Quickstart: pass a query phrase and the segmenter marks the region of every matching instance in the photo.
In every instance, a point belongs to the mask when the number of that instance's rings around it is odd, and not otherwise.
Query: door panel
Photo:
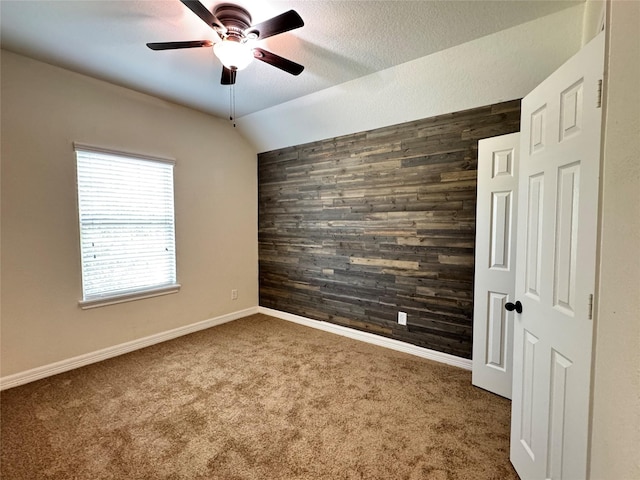
[[[520,434],[519,439],[526,452],[532,460],[535,460],[534,450],[532,445],[533,441],[534,417],[535,390],[534,379],[534,370],[536,362],[536,345],[539,340],[536,336],[526,331],[523,332],[522,363],[522,393],[521,400],[518,405],[519,410],[518,415],[520,422]],[[514,421],[512,416],[512,422]]]
[[[558,189],[556,209],[556,237],[554,267],[554,306],[563,309],[565,314],[573,316],[575,307],[575,291],[577,240],[577,217],[579,202],[579,183],[580,163],[576,163],[560,167],[558,173]]]
[[[595,254],[600,152],[601,120],[598,97],[603,73],[604,35],[602,33],[522,100],[522,155],[520,161],[520,204],[518,212],[518,243],[515,298],[522,302],[522,312],[514,317],[514,374],[512,412],[511,460],[522,479],[586,479],[593,323],[591,319],[589,299],[595,288]]]
[[[486,355],[484,359],[485,365],[492,367],[501,371],[505,372],[507,368],[506,361],[507,356],[506,351],[506,335],[509,330],[507,326],[505,305],[507,302],[508,294],[499,292],[489,292],[489,310],[488,315]]]
[[[529,297],[533,299],[539,299],[540,295],[541,275],[542,270],[541,263],[543,208],[542,208],[544,196],[544,176],[540,173],[529,178],[528,200],[527,204],[528,208],[528,214],[526,246],[526,292]]]
[[[549,442],[546,478],[562,478],[562,461],[564,454],[564,431],[566,407],[567,380],[570,373],[570,369],[572,362],[561,354],[552,349],[551,376],[549,427]]]
[[[492,218],[490,236],[491,234],[491,260],[489,268],[509,270],[510,248],[511,223],[512,213],[511,205],[512,203],[512,191],[503,191],[499,192],[492,192]]]

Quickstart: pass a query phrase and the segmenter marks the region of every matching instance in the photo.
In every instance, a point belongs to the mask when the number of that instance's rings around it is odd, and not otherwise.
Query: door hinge
[[[588,299],[588,319],[590,319],[590,321],[593,317],[593,294],[589,294]]]
[[[601,79],[598,80],[597,97],[597,108],[601,108],[602,104],[602,94],[603,80]]]

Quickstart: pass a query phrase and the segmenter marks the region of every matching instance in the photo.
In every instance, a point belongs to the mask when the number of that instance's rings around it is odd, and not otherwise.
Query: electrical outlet
[[[405,312],[398,312],[398,324],[401,325],[407,325],[407,313]]]
[[[237,300],[238,298],[238,290],[236,289],[232,289],[231,292],[231,299],[233,300]]]

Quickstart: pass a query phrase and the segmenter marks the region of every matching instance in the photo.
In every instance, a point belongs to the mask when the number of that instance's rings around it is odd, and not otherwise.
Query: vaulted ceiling
[[[305,69],[300,76],[293,76],[262,62],[255,61],[245,70],[238,72],[235,92],[237,116],[246,115],[506,29],[578,4],[583,0],[557,1],[524,0],[486,1],[414,0],[410,1],[242,0],[234,3],[248,9],[255,24],[291,9],[297,10],[306,24],[301,28],[260,41],[259,46],[304,65]],[[1,0],[0,5],[0,27],[2,48],[222,117],[229,115],[230,87],[220,85],[221,66],[210,47],[153,52],[145,46],[147,42],[194,40],[216,40],[214,31],[178,0],[65,1],[61,0],[35,1]],[[201,0],[210,11],[221,1]]]

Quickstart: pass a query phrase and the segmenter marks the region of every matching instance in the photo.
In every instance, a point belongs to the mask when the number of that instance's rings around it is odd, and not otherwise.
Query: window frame
[[[177,261],[178,253],[177,249],[175,203],[175,160],[170,159],[115,150],[74,142],[73,144],[75,159],[77,216],[81,277],[82,299],[77,302],[81,309],[88,309],[170,294],[179,292],[181,286],[178,282]],[[173,253],[174,279],[173,283],[158,284],[120,293],[108,293],[86,297],[85,283],[85,263],[83,257],[83,228],[80,207],[80,192],[78,174],[78,152],[95,153],[126,159],[168,164],[172,166],[171,173],[171,193],[173,205],[172,217],[173,223]]]

